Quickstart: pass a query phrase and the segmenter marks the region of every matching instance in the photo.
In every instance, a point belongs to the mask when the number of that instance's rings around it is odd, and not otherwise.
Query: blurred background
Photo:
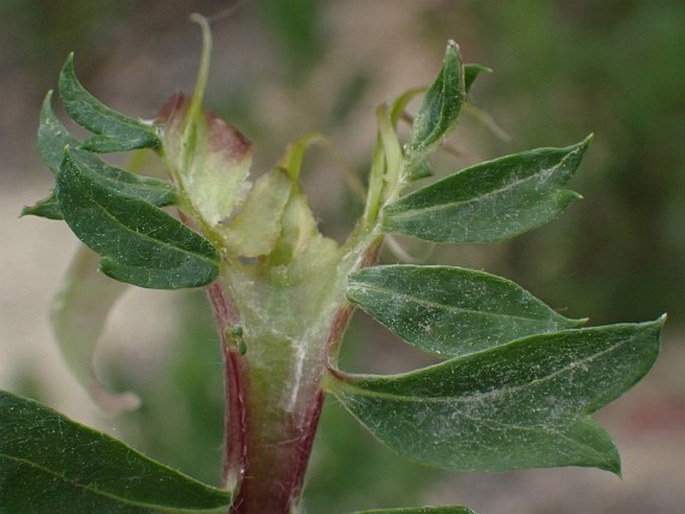
[[[379,445],[332,401],[327,404],[312,460],[305,499],[308,514],[336,514],[364,508],[463,502],[483,514],[620,513],[677,514],[685,511],[685,323],[685,4],[680,0],[516,0],[509,2],[438,0],[249,0],[239,3],[215,0],[147,0],[1,0],[0,15],[0,387],[37,398],[79,420],[113,433],[154,457],[209,483],[219,483],[222,394],[219,347],[202,294],[131,290],[113,313],[98,356],[99,372],[114,389],[138,391],[144,402],[140,410],[111,419],[103,417],[69,374],[57,350],[48,320],[50,302],[77,244],[63,223],[17,217],[22,207],[46,195],[53,179],[38,159],[35,134],[42,97],[55,83],[66,54],[74,50],[79,78],[105,103],[133,116],[151,118],[176,89],[192,90],[200,47],[199,29],[187,20],[192,11],[212,17],[215,44],[206,106],[241,129],[256,144],[256,174],[272,166],[288,142],[314,129],[328,135],[363,178],[375,136],[374,107],[408,88],[429,83],[439,67],[447,38],[458,41],[465,60],[490,66],[495,73],[480,76],[472,91],[472,103],[492,116],[509,138],[498,137],[474,116],[466,115],[449,143],[459,154],[439,156],[435,165],[445,173],[478,161],[539,146],[567,146],[594,132],[595,138],[572,186],[586,198],[572,206],[560,220],[505,244],[437,248],[432,261],[474,267],[511,278],[571,318],[589,316],[592,324],[653,319],[668,311],[663,354],[652,373],[629,394],[597,414],[615,438],[624,460],[624,479],[595,470],[573,468],[490,474],[447,473],[408,463]],[[343,238],[362,206],[346,188],[339,164],[326,152],[316,149],[307,157],[305,178],[323,231],[336,238]],[[404,371],[424,364],[422,358],[360,315],[348,332],[342,363],[346,369],[380,372]],[[413,241],[402,241],[407,251],[420,255],[424,249]],[[397,262],[389,252],[382,260]]]

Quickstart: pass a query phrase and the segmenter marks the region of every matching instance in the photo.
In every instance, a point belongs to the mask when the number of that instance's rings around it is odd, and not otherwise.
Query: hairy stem
[[[328,321],[325,329],[315,334],[321,337],[317,340],[311,340],[311,335],[304,334],[302,340],[292,341],[271,333],[255,335],[246,329],[247,349],[242,353],[231,340],[231,327],[237,326],[240,320],[220,284],[216,283],[207,289],[221,336],[225,369],[225,438],[223,479],[225,486],[236,491],[230,514],[254,514],[259,513],[290,514],[299,499],[324,399],[321,383],[330,351],[337,346],[352,313],[352,307],[342,304]],[[298,369],[296,376],[288,370]]]

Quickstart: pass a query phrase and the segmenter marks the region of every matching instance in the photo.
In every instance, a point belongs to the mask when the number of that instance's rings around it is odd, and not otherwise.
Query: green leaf
[[[468,94],[475,80],[481,72],[485,72],[489,73],[492,72],[492,69],[478,64],[465,64],[464,67],[465,86],[465,90]]]
[[[653,364],[658,352],[663,318],[653,322],[571,330],[528,337],[488,350],[453,359],[434,366],[406,374],[385,377],[345,374],[333,370],[328,387],[351,413],[381,441],[397,452],[424,463],[459,470],[486,471],[558,466],[593,466],[620,474],[620,458],[608,434],[588,416],[595,411],[621,395],[643,377]]]
[[[542,225],[557,217],[571,202],[580,197],[577,193],[561,188],[575,172],[590,141],[590,136],[582,142],[565,148],[543,148],[507,156],[473,166],[414,192],[385,207],[382,224],[384,231],[409,235],[430,241],[463,243],[470,242],[487,242],[507,239]]]
[[[457,356],[483,350],[531,335],[579,327],[585,321],[568,319],[560,315],[513,282],[482,272],[455,267],[437,266],[394,265],[365,268],[349,276],[348,298],[408,343],[441,356]]]
[[[44,99],[40,115],[40,120],[38,132],[38,148],[42,158],[53,174],[57,175],[64,155],[64,150],[67,145],[73,148],[79,147],[80,143],[76,138],[71,135],[57,117],[52,107],[52,91],[48,91]]]
[[[95,134],[82,144],[82,149],[94,152],[113,152],[126,151],[141,148],[159,148],[161,143],[154,126],[128,117],[104,105],[85,89],[76,76],[73,63],[73,53],[67,59],[62,69],[59,80],[59,91],[61,100],[68,115],[79,124]]]
[[[432,506],[428,507],[412,507],[388,509],[376,509],[372,510],[358,511],[351,514],[477,514],[473,511],[463,506]]]
[[[139,199],[159,207],[176,204],[177,194],[175,189],[170,183],[154,178],[139,175],[108,165],[91,153],[70,148],[71,159],[82,169],[87,169],[89,177],[104,187],[117,193]]]
[[[141,402],[134,393],[113,393],[108,391],[97,378],[93,361],[95,351],[109,314],[114,305],[129,286],[113,280],[101,273],[97,269],[99,256],[81,244],[64,278],[59,291],[54,300],[51,319],[59,346],[65,361],[74,375],[101,409],[110,415],[137,408]]]
[[[158,206],[170,205],[176,203],[176,191],[172,185],[164,181],[150,177],[141,176],[107,165],[96,156],[88,152],[76,150],[80,143],[69,133],[56,116],[51,105],[52,92],[48,92],[44,100],[41,112],[38,134],[38,144],[43,160],[55,175],[59,174],[66,146],[70,147],[73,155],[82,165],[91,169],[93,178],[99,180],[107,187],[124,194],[139,198]]]
[[[143,287],[165,289],[171,289],[203,286],[213,281],[218,274],[220,257],[217,251],[206,239],[160,209],[140,199],[122,194],[100,182],[92,169],[72,152],[67,149],[57,180],[57,193],[64,219],[79,239],[101,256],[101,270],[112,278]]]
[[[442,67],[436,79],[426,92],[421,106],[414,121],[411,136],[406,148],[407,171],[409,178],[413,180],[432,175],[427,161],[429,154],[435,146],[453,130],[466,98],[464,71],[458,47],[453,41],[448,41]]]
[[[109,436],[81,425],[34,401],[0,390],[0,512],[16,514],[55,513],[66,512],[77,514],[107,513],[111,514],[198,513],[217,514],[226,512],[231,500],[229,492],[210,487],[152,460]]]
[[[21,216],[28,215],[32,215],[49,219],[58,220],[64,219],[63,218],[60,207],[57,199],[56,192],[52,191],[50,195],[31,206],[25,206],[20,213]]]

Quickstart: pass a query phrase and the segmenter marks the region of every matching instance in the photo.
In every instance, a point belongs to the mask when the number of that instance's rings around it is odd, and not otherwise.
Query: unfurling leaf
[[[582,142],[566,148],[544,148],[507,156],[470,167],[412,193],[387,206],[383,212],[383,228],[386,232],[406,234],[430,241],[463,243],[496,241],[510,238],[549,222],[560,214],[579,194],[562,188],[575,172],[590,141],[589,137]]]
[[[432,175],[427,161],[430,153],[435,146],[453,130],[466,98],[464,70],[457,44],[451,41],[447,45],[442,67],[436,79],[426,92],[421,106],[414,121],[411,136],[406,148],[407,173],[410,179],[418,179]]]
[[[165,105],[156,122],[163,130],[164,157],[169,170],[184,193],[185,204],[180,207],[190,218],[212,230],[216,229],[233,214],[235,209],[241,204],[250,188],[250,184],[247,180],[252,159],[252,144],[242,133],[223,120],[203,110],[202,105],[209,73],[212,39],[208,21],[200,15],[193,15],[191,19],[201,26],[203,41],[201,59],[194,92],[190,99],[181,94],[174,95]]]
[[[210,227],[215,228],[232,215],[234,211],[243,201],[249,189],[248,177],[252,159],[252,144],[236,129],[224,121],[206,112],[193,110],[193,99],[189,100],[182,95],[176,95],[170,99],[162,110],[158,122],[164,128],[164,137],[165,161],[170,171],[184,192],[185,200],[191,204],[191,216],[197,215]]]
[[[218,274],[220,257],[217,251],[206,239],[160,209],[143,200],[123,194],[100,181],[95,172],[78,154],[67,150],[57,178],[57,194],[64,219],[79,239],[101,256],[101,270],[112,278],[143,287],[165,289],[171,289],[203,286],[213,281]]]
[[[73,54],[71,54],[63,66],[59,80],[59,90],[61,102],[69,116],[77,123],[95,134],[81,145],[84,150],[96,152],[116,152],[127,151],[140,148],[158,148],[161,144],[155,127],[150,124],[132,119],[104,105],[85,89],[76,76],[73,63]]]
[[[276,168],[258,178],[238,211],[221,231],[226,248],[234,254],[244,257],[257,257],[269,254],[273,249],[281,233],[281,219],[292,188],[292,181],[283,170]]]
[[[558,314],[519,286],[505,279],[482,272],[455,267],[396,265],[392,266],[376,266],[360,270],[349,277],[348,298],[407,342],[421,349],[443,356],[456,356],[483,350],[531,335],[579,327],[585,321],[568,319]]]
[[[226,512],[231,500],[230,492],[208,486],[154,461],[107,435],[83,426],[36,402],[4,391],[0,391],[0,512],[15,514],[57,513],[90,514],[97,513],[120,514],[190,514],[194,513],[217,514]]]
[[[115,415],[123,411],[136,409],[140,403],[139,397],[132,393],[113,393],[107,390],[97,378],[93,362],[94,354],[108,316],[114,305],[129,286],[109,278],[97,270],[99,256],[81,244],[73,260],[53,303],[52,314],[52,323],[60,349],[65,361],[74,375],[86,389],[98,406],[107,414]]]
[[[659,350],[659,336],[663,322],[662,318],[653,322],[571,330],[528,337],[488,350],[453,359],[434,366],[406,374],[391,376],[350,375],[336,371],[332,372],[329,388],[350,412],[380,440],[397,452],[421,462],[458,470],[486,471],[559,466],[593,466],[620,474],[619,456],[610,438],[604,430],[592,421],[589,415],[621,395],[643,377],[653,364]]]

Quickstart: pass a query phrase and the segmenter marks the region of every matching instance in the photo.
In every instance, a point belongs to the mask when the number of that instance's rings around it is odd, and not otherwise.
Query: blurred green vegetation
[[[570,316],[591,316],[593,323],[652,319],[667,310],[677,326],[685,313],[685,143],[685,3],[680,0],[604,0],[481,2],[429,1],[415,11],[417,29],[409,46],[419,47],[430,61],[438,63],[446,37],[460,41],[466,58],[494,68],[495,74],[481,77],[473,90],[475,103],[495,117],[512,138],[504,142],[482,130],[473,135],[486,158],[538,146],[566,146],[594,131],[596,137],[572,187],[587,197],[555,223],[508,243],[462,250],[440,250],[439,258],[457,264],[465,258],[478,268],[481,256],[490,270],[518,282]],[[201,479],[218,484],[222,422],[221,367],[218,342],[201,294],[191,294],[182,315],[186,327],[173,344],[166,375],[151,382],[112,366],[111,374],[118,385],[140,391],[145,407],[120,421],[124,433],[144,451]],[[5,0],[0,6],[3,52],[1,68],[29,73],[41,84],[51,84],[67,51],[78,50],[93,75],[117,38],[138,37],[139,47],[186,24],[187,14],[196,9],[209,15],[231,5],[226,2],[155,2],[63,0],[56,2],[33,0]],[[355,508],[408,505],[418,501],[421,488],[438,475],[391,455],[355,425],[339,406],[331,404],[325,410],[305,497],[309,511],[335,514]],[[240,33],[266,48],[284,72],[267,75],[274,88],[289,91],[308,81],[334,52],[335,37],[324,37],[336,22],[328,13],[335,2],[262,0],[244,3],[220,30],[239,30],[242,23],[250,29]],[[291,138],[308,130],[355,131],[356,109],[363,107],[371,119],[375,103],[386,99],[366,96],[376,80],[384,81],[380,55],[378,70],[371,70],[365,61],[338,61],[343,79],[323,98],[329,107],[318,125],[300,126],[309,119],[303,103]],[[213,100],[223,115],[233,114],[269,152],[272,139],[263,120],[254,116],[263,99],[254,96],[260,71],[235,69],[223,95]],[[352,368],[366,359],[364,352],[383,333],[362,334],[352,331],[344,362]],[[344,218],[353,203],[347,195],[337,207],[339,215],[325,224],[350,224]],[[406,3],[382,2],[387,9],[406,9]],[[383,32],[399,39],[409,36]],[[128,23],[139,33],[124,30]]]
[[[681,142],[685,134],[685,31],[685,3],[676,1],[641,2],[628,0],[555,2],[527,0],[500,10],[481,5],[475,8],[479,25],[498,36],[494,38],[483,38],[482,43],[495,60],[487,63],[497,71],[486,92],[489,108],[496,113],[510,111],[513,122],[507,125],[516,147],[545,144],[566,144],[593,130],[595,137],[588,159],[573,186],[587,198],[572,208],[569,216],[538,234],[534,233],[511,243],[510,266],[523,282],[540,291],[553,292],[557,305],[571,305],[574,314],[592,316],[594,322],[649,319],[668,311],[676,322],[684,315],[685,241],[682,222],[685,218],[685,148]],[[536,263],[542,259],[554,261],[554,266]]]

